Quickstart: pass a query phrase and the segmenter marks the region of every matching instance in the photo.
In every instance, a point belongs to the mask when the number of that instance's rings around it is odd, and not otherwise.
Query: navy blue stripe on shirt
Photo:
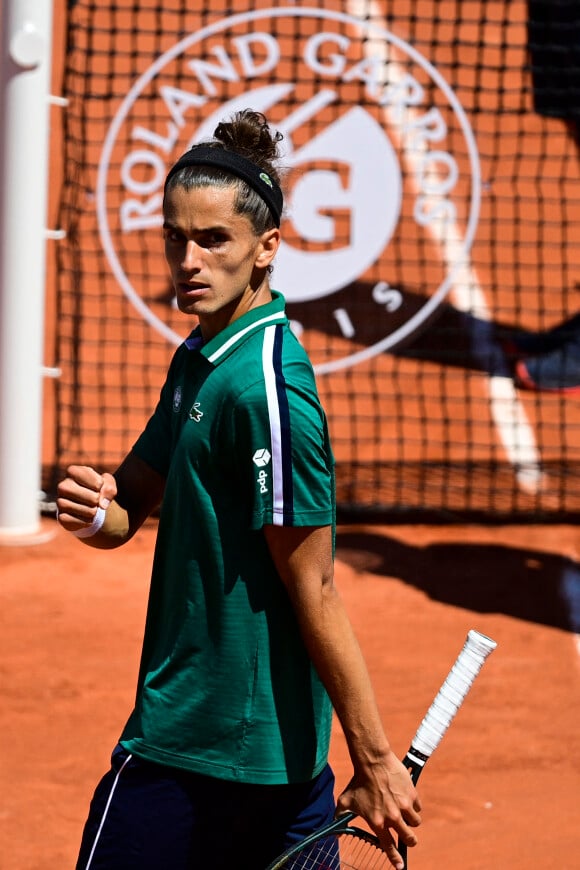
[[[294,516],[292,458],[292,442],[289,405],[285,380],[282,367],[283,331],[283,326],[277,325],[275,331],[273,354],[273,364],[280,419],[281,439],[282,449],[281,453],[283,485],[283,506],[284,524],[292,524]]]

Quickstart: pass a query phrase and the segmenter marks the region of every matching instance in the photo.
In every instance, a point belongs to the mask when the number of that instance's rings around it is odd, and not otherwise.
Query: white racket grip
[[[413,749],[428,758],[438,745],[466,696],[487,657],[497,646],[495,641],[473,629],[468,632],[464,646],[419,727],[411,745]]]

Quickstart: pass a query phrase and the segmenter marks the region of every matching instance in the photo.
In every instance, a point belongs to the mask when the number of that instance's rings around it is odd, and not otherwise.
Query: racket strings
[[[372,842],[357,835],[346,832],[336,836],[329,837],[315,842],[298,854],[293,856],[285,866],[288,870],[392,870],[393,866],[384,852]]]

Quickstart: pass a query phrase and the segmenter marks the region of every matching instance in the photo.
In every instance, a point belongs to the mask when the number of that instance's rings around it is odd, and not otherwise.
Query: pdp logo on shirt
[[[272,127],[283,133],[283,163],[288,169],[283,237],[271,284],[284,294],[294,327],[320,374],[350,366],[395,346],[414,332],[438,306],[467,263],[478,219],[480,178],[477,150],[466,114],[440,71],[398,32],[389,31],[377,5],[365,4],[365,15],[359,13],[357,0],[348,3],[349,13],[300,6],[255,10],[217,20],[173,45],[134,83],[107,132],[101,155],[97,191],[100,236],[110,267],[123,292],[151,327],[178,345],[192,326],[172,308],[160,240],[162,193],[167,169],[194,143],[211,137],[219,121],[248,106],[267,115]],[[138,252],[159,246],[159,263],[146,270],[134,268]]]
[[[252,458],[255,465],[261,469],[256,478],[259,488],[260,493],[264,494],[268,492],[267,482],[268,480],[268,475],[264,468],[266,466],[270,463],[271,455],[266,447],[261,449],[256,450]]]

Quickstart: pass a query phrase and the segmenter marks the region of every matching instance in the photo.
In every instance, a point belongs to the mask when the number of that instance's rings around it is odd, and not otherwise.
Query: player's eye
[[[174,243],[179,243],[183,241],[184,237],[182,233],[178,230],[174,228],[170,227],[164,227],[163,232],[163,236],[165,240]]]
[[[213,248],[218,247],[222,245],[226,242],[227,238],[224,233],[218,232],[213,233],[208,233],[200,242],[201,245],[208,248]]]

